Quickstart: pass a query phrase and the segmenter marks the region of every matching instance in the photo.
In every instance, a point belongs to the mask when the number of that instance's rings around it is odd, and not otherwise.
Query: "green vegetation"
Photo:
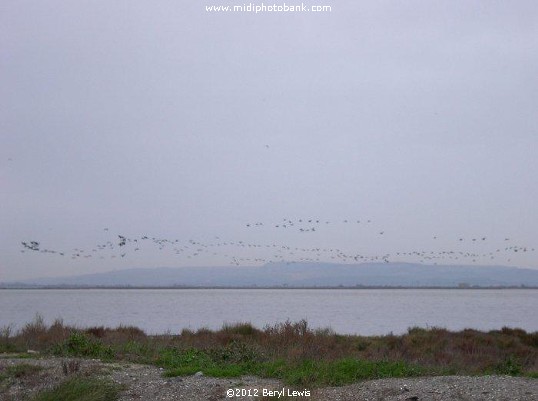
[[[39,393],[33,400],[37,401],[113,401],[117,400],[121,387],[109,381],[102,379],[88,377],[76,376],[60,384],[51,390]]]
[[[175,376],[190,375],[200,371],[210,376],[217,377],[237,377],[242,375],[251,374],[264,377],[273,377],[281,379],[290,385],[342,385],[364,379],[391,377],[405,377],[421,375],[422,371],[419,367],[414,367],[404,362],[394,362],[382,361],[378,362],[347,358],[332,361],[316,360],[306,360],[291,362],[283,359],[272,361],[268,361],[261,356],[250,352],[246,355],[240,351],[236,353],[237,343],[233,343],[232,347],[228,346],[218,350],[204,351],[193,349],[182,351],[172,348],[163,350],[157,362],[159,366],[166,368],[165,376]]]
[[[58,321],[47,327],[39,317],[16,333],[2,336],[3,350],[22,352],[30,348],[45,354],[119,360],[161,366],[167,376],[189,375],[201,371],[206,375],[218,377],[236,377],[247,374],[279,378],[289,385],[307,386],[340,385],[364,379],[429,375],[461,374],[465,375],[502,374],[537,378],[538,374],[538,332],[528,333],[522,330],[508,328],[487,332],[472,330],[453,332],[440,328],[410,328],[405,335],[367,336],[338,335],[330,330],[311,330],[306,321],[282,323],[260,329],[246,323],[225,326],[220,330],[201,329],[196,331],[185,330],[176,335],[148,336],[138,328],[121,326],[117,328],[94,327],[85,329],[69,327]]]
[[[374,378],[403,377],[417,376],[422,373],[421,369],[408,364],[402,361],[398,362],[379,361],[379,362],[347,358],[334,361],[313,361],[309,360],[301,362],[295,366],[284,366],[282,378],[291,385],[298,385],[319,384],[335,386],[351,383],[356,381]]]
[[[105,345],[100,341],[87,334],[79,332],[72,332],[69,336],[66,341],[58,345],[53,349],[53,353],[60,355],[66,355],[86,357],[99,358],[106,360],[112,359],[114,355],[114,352],[111,346]]]

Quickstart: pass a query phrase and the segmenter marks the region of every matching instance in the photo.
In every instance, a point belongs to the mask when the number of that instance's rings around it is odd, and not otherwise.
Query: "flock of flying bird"
[[[301,219],[293,220],[284,218],[281,222],[274,224],[269,225],[269,227],[286,229],[287,228],[291,229],[295,227],[299,232],[304,233],[311,232],[315,232],[318,225],[327,225],[336,223],[327,220],[311,219],[313,218],[305,219]],[[256,222],[254,223],[247,223],[245,227],[262,227],[267,226],[261,222]],[[352,223],[361,224],[361,220],[350,220],[346,219],[341,221],[344,224]],[[371,220],[362,220],[363,223],[370,224]],[[380,234],[384,234],[381,231]]]
[[[184,240],[153,237],[145,235],[132,238],[122,235],[118,235],[89,249],[75,248],[68,252],[55,249],[43,248],[39,242],[35,241],[22,242],[22,252],[35,252],[53,254],[74,259],[86,259],[90,258],[107,259],[122,258],[135,254],[148,244],[160,251],[166,251],[189,260],[210,256],[237,266],[277,262],[293,263],[312,262],[346,263],[419,261],[421,263],[471,263],[498,260],[502,262],[511,262],[511,256],[515,253],[534,252],[535,248],[514,244],[509,237],[501,239],[503,246],[491,247],[489,252],[482,252],[459,249],[447,250],[418,250],[394,252],[375,255],[345,251],[336,247],[304,247],[281,243],[263,243],[252,241],[225,241],[216,236],[212,241],[197,241],[193,239]],[[293,220],[285,218],[275,223],[251,222],[244,225],[245,229],[252,230],[260,228],[294,230],[299,234],[322,232],[325,226],[338,224],[347,225],[364,225],[372,229],[371,220],[348,219],[336,221],[323,220],[310,218]],[[461,246],[479,243],[490,246],[487,236],[467,238],[454,238],[454,242]],[[379,238],[385,234],[385,230],[376,229],[374,234]],[[438,236],[432,236],[431,240],[437,240]],[[105,233],[109,231],[108,227],[104,229]]]

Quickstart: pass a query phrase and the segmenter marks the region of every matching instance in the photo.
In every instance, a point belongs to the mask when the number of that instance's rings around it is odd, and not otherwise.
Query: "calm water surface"
[[[467,328],[485,330],[498,329],[504,326],[519,327],[529,331],[538,331],[538,290],[438,290],[422,289],[390,290],[290,290],[271,289],[241,290],[219,289],[111,290],[98,289],[94,290],[0,290],[0,328],[11,323],[16,328],[33,319],[36,313],[42,314],[48,324],[60,316],[66,324],[81,326],[101,325],[115,327],[120,324],[137,326],[149,333],[179,332],[183,328],[197,329],[201,327],[220,328],[223,323],[250,322],[259,327],[289,319],[293,321],[307,319],[311,327],[330,327],[338,333],[372,335],[377,334],[402,333],[412,326],[428,327],[435,326],[456,330]]]

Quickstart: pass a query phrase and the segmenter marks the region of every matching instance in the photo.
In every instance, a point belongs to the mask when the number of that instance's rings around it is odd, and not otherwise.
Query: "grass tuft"
[[[121,386],[104,379],[81,377],[77,376],[58,385],[53,389],[41,393],[36,396],[33,401],[116,401],[121,390]]]
[[[0,372],[0,382],[6,379],[13,378],[22,379],[33,376],[38,372],[40,372],[43,368],[39,366],[25,363],[19,364],[7,367],[3,372]]]

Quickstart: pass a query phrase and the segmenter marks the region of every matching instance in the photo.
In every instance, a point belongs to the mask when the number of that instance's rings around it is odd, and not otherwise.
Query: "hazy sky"
[[[234,256],[251,265],[272,260],[273,244],[302,248],[337,248],[352,255],[391,255],[391,259],[418,262],[420,258],[405,252],[471,252],[480,256],[456,260],[442,259],[438,263],[497,264],[538,267],[538,213],[538,3],[534,1],[379,1],[321,0],[307,4],[332,5],[331,13],[207,13],[204,7],[220,1],[38,1],[2,0],[0,7],[0,281],[138,267],[204,265],[228,265]],[[136,253],[130,243],[124,258],[115,250],[93,252],[92,257],[71,257],[76,247],[90,254],[97,244],[118,241],[118,233],[130,238],[151,237],[177,239],[178,253],[168,246],[161,250],[147,240]],[[284,218],[330,221],[313,232],[301,232],[298,227],[276,228]],[[21,241],[40,241],[40,248],[65,251],[64,255],[22,251]],[[321,260],[334,261],[332,253],[319,251]],[[238,247],[238,240],[263,246]],[[265,225],[246,227],[259,221]]]

